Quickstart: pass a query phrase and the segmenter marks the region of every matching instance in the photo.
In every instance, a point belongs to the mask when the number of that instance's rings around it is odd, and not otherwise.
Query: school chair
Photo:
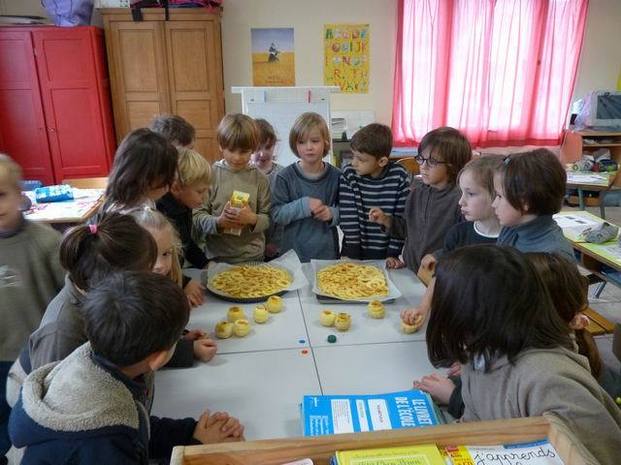
[[[398,159],[396,163],[404,167],[412,177],[420,174],[420,167],[418,163],[414,157],[406,157]]]
[[[87,178],[65,179],[61,182],[64,184],[67,184],[74,188],[85,189],[105,189],[107,185],[108,179],[107,177],[95,177],[91,178]]]
[[[560,162],[564,165],[577,162],[582,158],[582,149],[583,145],[582,136],[578,133],[574,131],[565,131],[562,143],[560,148],[560,152],[559,156]]]

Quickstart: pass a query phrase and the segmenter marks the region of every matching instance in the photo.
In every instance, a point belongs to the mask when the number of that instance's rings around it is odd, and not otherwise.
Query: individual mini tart
[[[368,313],[371,318],[379,319],[384,318],[385,314],[385,311],[383,303],[379,301],[375,300],[368,302]]]
[[[257,305],[255,308],[253,313],[254,321],[259,324],[264,323],[269,319],[269,313],[265,306],[263,305]]]
[[[333,311],[329,310],[323,310],[320,315],[320,324],[323,326],[330,327],[334,325],[336,317],[336,315]]]
[[[280,296],[274,295],[268,298],[266,302],[265,306],[270,313],[279,313],[283,308],[284,304],[283,300]]]
[[[227,318],[229,322],[234,322],[237,320],[242,319],[246,319],[246,316],[243,309],[241,307],[235,306],[231,306],[233,307],[230,307],[227,314]]]
[[[350,328],[351,324],[351,316],[347,313],[338,313],[334,322],[334,324],[337,330],[342,331],[346,331]]]
[[[234,322],[233,327],[234,325],[233,330],[234,334],[238,337],[243,337],[247,335],[249,333],[250,329],[250,325],[248,321],[248,320],[243,319],[239,319]]]
[[[226,321],[221,321],[215,325],[215,334],[217,338],[223,339],[230,338],[233,333],[233,323]]]
[[[420,324],[415,324],[411,325],[406,323],[402,321],[401,324],[401,328],[404,334],[411,334],[416,332],[420,328]]]

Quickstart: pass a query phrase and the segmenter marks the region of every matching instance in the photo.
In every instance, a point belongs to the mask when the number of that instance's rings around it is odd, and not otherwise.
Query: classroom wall
[[[303,0],[225,0],[222,27],[226,111],[239,111],[241,107],[240,96],[230,94],[230,86],[252,86],[250,47],[250,27],[294,27],[296,51],[296,85],[323,85],[323,56],[321,32],[324,24],[330,22],[369,23],[371,27],[371,38],[370,89],[368,94],[337,94],[332,96],[333,110],[374,110],[378,121],[389,124],[391,119],[393,76],[394,66],[397,0],[315,0],[311,2]],[[621,0],[590,0],[585,39],[573,99],[581,97],[591,89],[615,89],[621,68]],[[18,14],[45,15],[39,0],[0,0],[0,14]],[[92,22],[98,24],[99,15],[95,15]]]
[[[329,23],[370,23],[370,81],[368,94],[332,94],[332,110],[374,110],[378,121],[390,124],[392,107],[392,85],[395,50],[397,0],[316,0],[312,1],[290,0],[225,0],[222,29],[225,95],[227,112],[241,111],[241,95],[231,95],[230,86],[252,86],[252,75],[250,27],[294,27],[296,79],[296,85],[323,85],[323,25]]]
[[[617,81],[621,72],[621,0],[590,0],[584,43],[578,70],[576,85],[573,100],[583,97],[588,91],[595,90],[616,89]]]

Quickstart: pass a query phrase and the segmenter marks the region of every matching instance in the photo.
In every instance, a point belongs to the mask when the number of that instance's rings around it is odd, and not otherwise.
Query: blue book
[[[383,430],[436,425],[440,423],[435,406],[429,395],[419,390],[408,390],[399,392],[371,395],[343,395],[305,396],[301,405],[301,412],[304,436],[314,436],[334,434]]]

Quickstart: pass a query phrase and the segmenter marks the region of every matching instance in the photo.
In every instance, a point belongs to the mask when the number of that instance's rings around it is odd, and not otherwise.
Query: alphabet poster
[[[295,86],[294,32],[294,28],[251,28],[251,35],[253,76],[253,86]]]
[[[325,24],[324,29],[324,84],[329,85],[338,85],[343,93],[367,93],[369,82],[369,24]]]

